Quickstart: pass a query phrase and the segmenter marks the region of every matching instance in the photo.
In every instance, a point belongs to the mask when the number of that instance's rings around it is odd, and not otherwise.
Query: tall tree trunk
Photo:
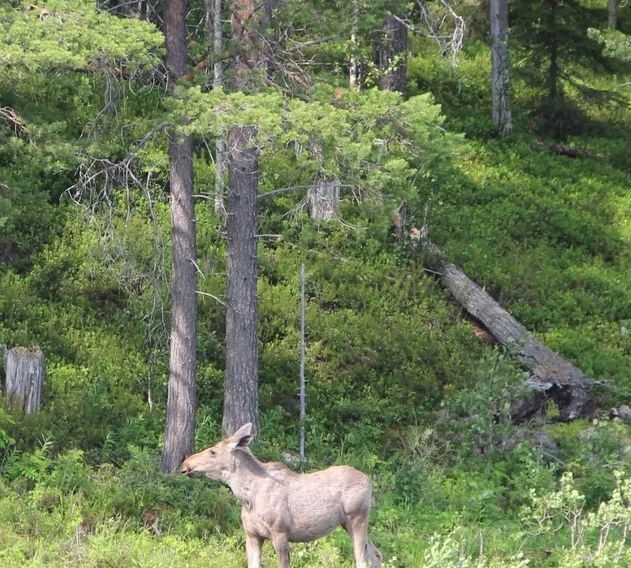
[[[257,246],[256,241],[258,170],[258,149],[252,145],[256,132],[256,127],[233,127],[228,137],[229,157],[228,162],[229,184],[227,229],[228,249],[228,264],[226,336],[226,358],[223,427],[225,434],[231,434],[244,424],[250,421],[258,431],[258,347],[257,322],[258,318],[257,283]]]
[[[6,395],[9,408],[21,413],[30,414],[38,412],[41,408],[44,378],[44,356],[40,348],[28,349],[19,347],[8,350],[5,355],[6,389]]]
[[[609,27],[614,29],[617,28],[618,18],[618,0],[609,0],[608,5],[608,23]]]
[[[382,74],[381,76],[380,85],[383,90],[397,91],[402,93],[406,90],[407,76],[407,43],[408,29],[401,17],[397,17],[390,14],[385,19],[382,38],[376,47],[376,61]]]
[[[493,121],[501,136],[507,136],[512,130],[512,119],[509,102],[509,59],[507,39],[508,29],[508,11],[507,0],[490,0],[490,27],[492,46],[492,111]]]
[[[183,136],[171,131],[169,141],[170,175],[170,194],[172,221],[172,253],[170,369],[168,392],[165,439],[162,461],[163,470],[168,473],[174,472],[186,456],[194,451],[194,425],[196,405],[196,327],[197,313],[196,290],[196,235],[193,190],[192,146],[190,136]],[[167,54],[166,62],[171,84],[186,73],[186,0],[166,0],[165,19]]]
[[[226,362],[224,395],[223,428],[225,434],[231,434],[246,422],[252,422],[254,433],[258,432],[258,400],[257,269],[256,234],[257,224],[258,150],[254,144],[257,131],[256,126],[235,126],[229,132],[227,144],[228,164],[227,234],[228,242],[226,340]],[[231,11],[231,34],[233,42],[240,47],[233,59],[234,87],[238,90],[249,92],[258,90],[265,76],[267,59],[262,36],[263,25],[269,12],[258,0],[232,0]]]

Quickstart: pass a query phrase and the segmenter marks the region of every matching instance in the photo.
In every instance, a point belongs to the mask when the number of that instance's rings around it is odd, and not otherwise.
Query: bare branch
[[[115,162],[107,158],[100,158],[92,156],[84,156],[85,160],[79,167],[77,171],[77,181],[65,191],[74,202],[93,212],[104,202],[111,206],[109,194],[113,187],[122,187],[128,191],[132,186],[141,189],[148,198],[150,207],[151,203],[148,186],[148,173],[145,180],[141,181],[135,170],[135,166],[139,158],[140,151],[153,137],[162,132],[168,127],[168,123],[162,123],[146,133],[144,137],[135,144],[134,150],[130,150],[122,160]]]
[[[196,293],[200,295],[209,297],[213,299],[219,303],[224,306],[227,306],[226,302],[225,302],[216,296],[212,294],[205,292],[197,290]]]
[[[16,136],[20,136],[25,134],[25,124],[22,118],[17,114],[13,108],[6,106],[8,107],[0,107],[0,119],[6,122],[12,126]]]
[[[416,0],[416,4],[419,12],[421,24],[427,29],[428,34],[438,45],[444,57],[448,55],[453,65],[456,63],[458,55],[462,48],[466,26],[464,19],[456,13],[447,0],[439,0],[446,14],[441,15],[437,15],[425,0]],[[448,22],[453,26],[452,30],[446,33],[443,30]],[[408,23],[404,22],[410,29],[414,28]]]

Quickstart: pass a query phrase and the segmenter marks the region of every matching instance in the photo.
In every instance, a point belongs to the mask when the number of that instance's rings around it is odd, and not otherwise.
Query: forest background
[[[306,265],[306,470],[344,462],[369,473],[375,485],[371,533],[388,566],[615,566],[631,564],[627,538],[630,525],[631,267],[630,119],[631,7],[623,0],[509,0],[507,38],[492,39],[490,10],[506,3],[486,0],[423,1],[353,0],[188,2],[180,38],[185,57],[174,63],[166,6],[161,1],[53,0],[34,3],[9,0],[0,5],[0,345],[43,349],[46,365],[42,411],[26,415],[5,398],[0,411],[0,563],[4,566],[243,566],[245,552],[238,505],[227,489],[211,482],[164,474],[170,380],[175,375],[172,334],[179,258],[192,276],[195,330],[193,348],[195,426],[187,434],[196,448],[209,446],[230,426],[224,414],[224,378],[243,357],[229,345],[229,248],[239,230],[231,234],[237,142],[257,180],[252,231],[258,326],[252,350],[258,456],[299,467],[300,267]],[[591,416],[565,422],[553,397],[529,420],[515,420],[515,405],[534,396],[530,374],[444,291],[424,244],[429,239],[541,341],[593,378]],[[172,254],[175,192],[174,151],[189,144],[196,244],[188,256]],[[292,547],[294,566],[351,566],[351,545],[341,529],[325,540]],[[315,219],[314,194],[333,188],[332,218]],[[506,42],[509,65],[491,67],[494,41]],[[406,203],[406,229],[397,233],[392,213]],[[264,566],[274,566],[273,550],[265,547]]]

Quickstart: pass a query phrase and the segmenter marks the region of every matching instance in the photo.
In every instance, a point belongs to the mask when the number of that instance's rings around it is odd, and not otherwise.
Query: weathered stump
[[[44,378],[44,355],[40,348],[36,347],[31,349],[19,347],[7,350],[5,357],[6,385],[6,395],[9,408],[27,414],[37,413],[41,408]]]
[[[319,180],[309,188],[308,195],[308,208],[311,218],[317,221],[329,221],[336,218],[339,213],[340,191],[340,182],[337,180]]]
[[[403,244],[409,237],[409,228],[408,226],[412,217],[411,212],[406,202],[403,200],[395,210],[391,218],[390,232],[396,238],[399,243]]]

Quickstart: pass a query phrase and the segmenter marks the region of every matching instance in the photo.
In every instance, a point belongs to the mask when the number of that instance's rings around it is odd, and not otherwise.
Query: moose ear
[[[252,432],[252,423],[246,423],[233,434],[230,439],[230,446],[232,450],[238,447],[245,447],[249,446],[252,441],[254,437],[251,432]]]

